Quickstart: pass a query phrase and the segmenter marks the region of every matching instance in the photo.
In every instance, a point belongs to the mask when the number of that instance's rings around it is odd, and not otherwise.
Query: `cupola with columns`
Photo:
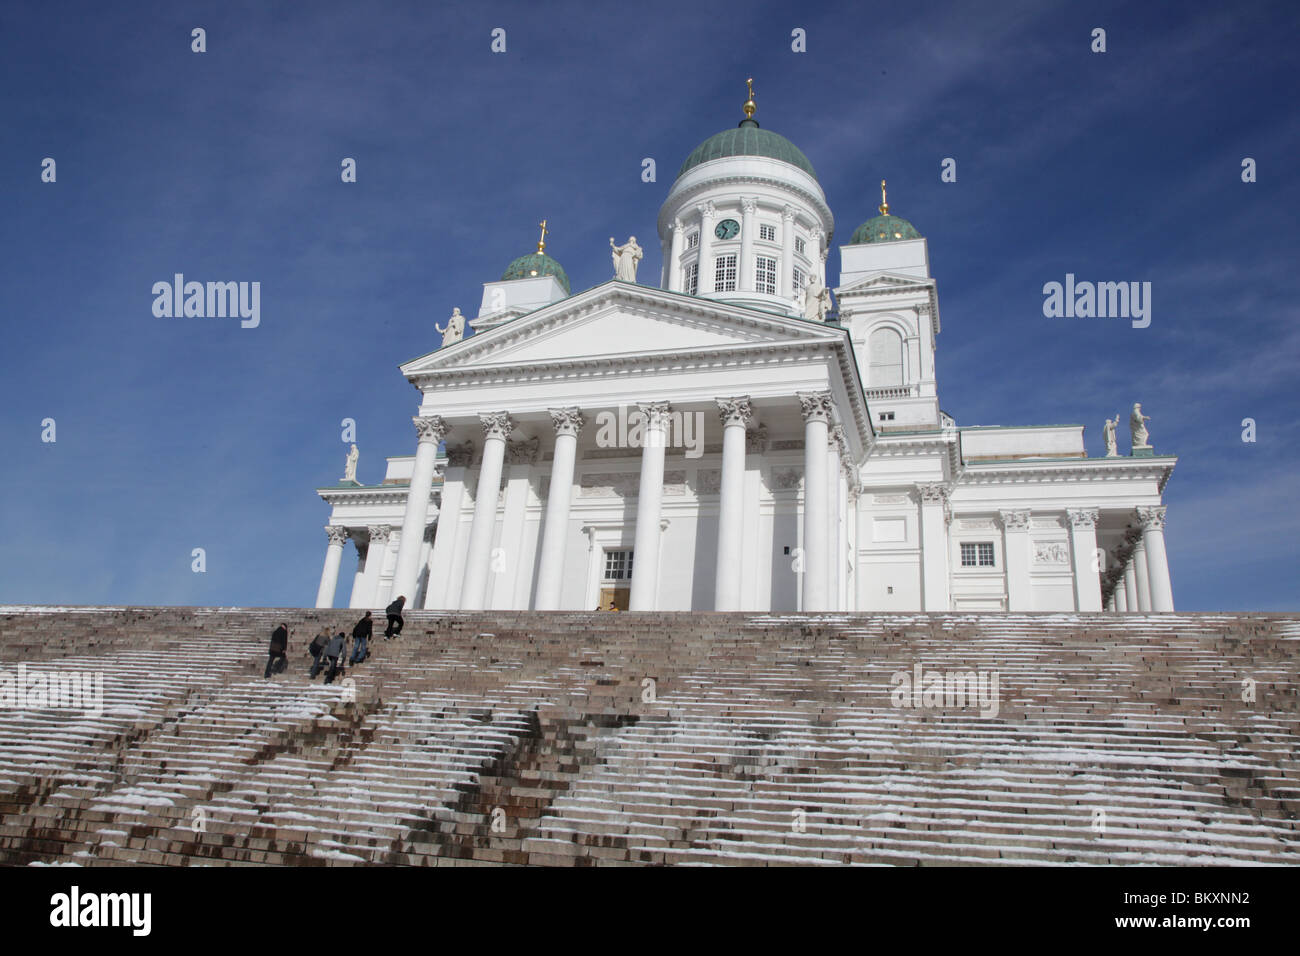
[[[751,79],[747,81],[749,96],[743,106],[744,118],[735,129],[725,130],[704,141],[687,157],[659,213],[658,230],[663,247],[664,270],[661,285],[668,290],[794,315],[801,314],[800,296],[811,274],[825,283],[825,260],[835,223],[811,162],[786,138],[759,126]]]

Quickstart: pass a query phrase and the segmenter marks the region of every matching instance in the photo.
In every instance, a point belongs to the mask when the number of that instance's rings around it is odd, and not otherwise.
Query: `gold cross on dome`
[[[541,234],[537,251],[539,254],[544,253],[546,236],[548,232],[547,224],[548,220],[544,219],[539,224],[541,230]]]
[[[882,215],[887,215],[889,208],[886,196],[886,181],[882,178],[881,183],[882,204],[879,206],[879,210]]]

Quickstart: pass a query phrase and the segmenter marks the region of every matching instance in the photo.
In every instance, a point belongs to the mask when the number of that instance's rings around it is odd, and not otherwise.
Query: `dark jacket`
[[[330,639],[325,648],[324,653],[326,657],[338,657],[343,653],[346,643],[346,638],[341,632]]]
[[[276,652],[284,652],[287,648],[287,630],[283,625],[279,625],[273,632],[271,636],[270,647],[271,651]]]
[[[354,627],[352,631],[352,637],[359,640],[363,638],[368,639],[372,637],[373,633],[373,619],[370,617],[363,617]]]
[[[310,647],[314,652],[319,653],[329,641],[329,635],[323,632],[315,637],[311,643]]]
[[[405,597],[399,597],[387,606],[386,611],[386,615],[401,615],[404,605]]]

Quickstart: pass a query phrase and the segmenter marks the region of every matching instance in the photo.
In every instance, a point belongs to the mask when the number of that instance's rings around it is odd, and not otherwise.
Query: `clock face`
[[[719,222],[715,229],[715,236],[719,239],[725,240],[734,238],[739,233],[740,227],[738,223],[732,219],[727,219]]]

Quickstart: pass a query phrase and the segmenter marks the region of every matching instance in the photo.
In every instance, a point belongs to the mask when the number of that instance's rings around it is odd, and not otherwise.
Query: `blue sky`
[[[342,473],[341,418],[357,419],[363,482],[379,481],[385,456],[414,452],[410,419],[419,398],[396,366],[434,348],[452,305],[474,315],[484,283],[533,246],[541,217],[577,292],[609,277],[608,236],[642,236],[642,279],[659,275],[655,217],[680,162],[699,141],[738,122],[745,75],[754,75],[761,123],[799,144],[815,166],[837,221],[835,247],[876,210],[879,179],[889,179],[891,207],[927,236],[944,319],[938,355],[941,405],[961,424],[1086,423],[1090,454],[1101,454],[1101,420],[1142,400],[1157,450],[1182,456],[1166,494],[1173,585],[1180,610],[1296,610],[1300,526],[1296,505],[1300,449],[1300,314],[1296,105],[1299,8],[1292,4],[918,3],[829,7],[771,3],[438,5],[431,3],[73,3],[53,1],[0,8],[0,274],[4,280],[0,435],[6,481],[0,603],[310,605],[319,579],[328,509],[312,491]],[[1044,319],[1042,285],[1070,273],[1097,280],[1153,282],[1153,324],[1139,331],[1118,320]],[[237,320],[155,318],[151,286],[178,271],[194,279],[261,281],[261,326],[242,330]],[[358,159],[358,184],[340,183],[342,157]],[[641,182],[641,158],[657,159],[658,183]],[[207,53],[189,51],[193,26],[207,30]],[[1107,29],[1107,53],[1089,51],[1092,28]],[[1258,183],[1241,182],[1242,157],[1258,161]],[[940,182],[942,158],[957,159],[957,183]],[[506,29],[507,53],[489,52],[494,27]],[[57,183],[39,181],[45,156],[57,160]],[[790,51],[793,28],[806,29],[808,53]],[[1244,417],[1257,420],[1258,442],[1240,441]],[[191,572],[192,548],[206,549],[207,572]],[[57,442],[41,442],[42,419],[56,419]]]

